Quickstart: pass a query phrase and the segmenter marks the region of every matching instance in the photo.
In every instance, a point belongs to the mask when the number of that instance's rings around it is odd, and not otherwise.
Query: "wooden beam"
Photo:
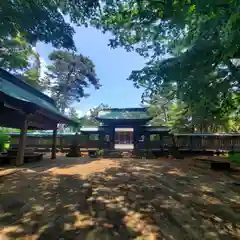
[[[61,115],[57,115],[46,110],[42,109],[41,109],[37,111],[39,112],[38,113],[42,115],[43,115],[44,119],[45,117],[49,119],[50,119],[54,122],[57,122],[63,124],[67,124],[72,120],[69,120],[69,122],[62,116]]]
[[[40,129],[50,129],[48,130],[54,129],[56,125],[56,121],[54,121],[51,119],[47,117],[46,117],[37,111],[34,115],[33,113],[29,119],[30,122],[31,120],[31,126],[36,127]]]
[[[22,125],[20,135],[18,147],[17,159],[16,160],[16,165],[19,166],[24,164],[24,151],[26,143],[26,135],[28,127],[28,120],[27,115],[25,115],[24,120],[22,123]]]
[[[48,129],[53,129],[54,127],[54,125],[50,125],[47,123],[40,123],[36,121],[29,121],[29,126],[33,127],[31,128],[41,129],[45,129],[43,130]]]
[[[57,124],[53,130],[52,141],[52,146],[51,159],[56,159],[56,147],[57,133]]]

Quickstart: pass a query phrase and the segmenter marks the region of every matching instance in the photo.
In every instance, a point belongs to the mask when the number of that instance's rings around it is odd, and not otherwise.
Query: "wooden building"
[[[109,151],[118,150],[134,150],[142,153],[151,151],[157,154],[161,154],[165,151],[166,152],[173,147],[173,136],[170,132],[169,128],[162,126],[156,127],[148,125],[148,121],[151,119],[148,115],[146,109],[140,108],[115,109],[105,109],[100,112],[97,119],[102,122],[102,126],[98,127],[82,127],[77,134],[78,142],[82,151],[92,151],[102,149]],[[212,153],[233,151],[238,152],[240,151],[240,134],[226,134],[196,133],[194,134],[187,133],[183,134],[174,134],[175,144],[180,151],[197,153],[204,152]],[[40,151],[49,151],[52,145],[52,135],[47,131],[43,131],[41,132],[36,132],[28,133],[27,144],[30,147],[35,147]],[[76,132],[58,132],[56,141],[57,147],[60,151],[69,151],[72,141],[76,136]],[[11,137],[11,144],[18,144],[19,138],[19,133],[10,133]]]
[[[116,147],[116,145],[127,144],[133,144],[133,149],[135,152],[144,151],[148,148],[150,140],[150,135],[156,132],[157,134],[161,133],[161,136],[165,135],[169,135],[170,129],[163,127],[152,127],[147,124],[152,119],[149,115],[146,108],[112,108],[110,109],[104,109],[100,111],[98,115],[97,120],[102,123],[101,129],[103,127],[102,135],[100,135],[103,142],[102,148],[105,149],[114,150]],[[108,140],[108,146],[107,142]]]
[[[57,124],[60,123],[64,124],[73,125],[78,124],[62,114],[57,110],[55,102],[49,97],[26,83],[20,79],[11,74],[4,70],[0,69],[0,126],[12,128],[16,128],[21,129],[19,140],[17,157],[16,162],[17,165],[22,165],[24,162],[24,150],[26,142],[26,133],[28,129],[53,130],[52,139],[52,158],[56,158],[56,146]]]

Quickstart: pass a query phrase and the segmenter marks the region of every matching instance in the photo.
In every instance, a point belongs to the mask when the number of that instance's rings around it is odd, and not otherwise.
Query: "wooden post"
[[[115,149],[115,128],[113,125],[111,128],[111,134],[110,138],[111,144],[110,148],[113,150]]]
[[[193,139],[192,135],[189,136],[190,146],[190,150],[192,153],[193,149]]]
[[[99,137],[99,147],[100,149],[104,149],[104,141],[105,131],[105,127],[104,130],[103,128],[101,132],[100,130]],[[89,143],[89,139],[88,137],[88,141]]]
[[[173,133],[171,133],[172,143],[173,148],[177,149],[175,148],[177,148],[177,144],[176,139]]]
[[[59,137],[60,146],[60,150],[63,154],[64,151],[63,150],[63,140],[64,140],[62,135],[60,136]]]
[[[160,147],[163,154],[164,151],[164,142],[163,135],[162,134],[157,134],[159,135],[160,143]]]
[[[52,142],[52,146],[51,159],[56,159],[56,148],[57,134],[57,126],[53,129]]]
[[[139,127],[134,127],[133,138],[134,149],[133,151],[136,158],[139,154],[139,134],[140,136],[139,131]]]
[[[137,132],[136,128],[134,128],[133,133],[133,149],[135,154],[136,152],[136,151],[137,145],[136,147],[137,143]]]
[[[150,133],[145,131],[144,131],[145,139],[145,143],[144,143],[146,151],[148,152],[149,151],[150,143]]]
[[[231,139],[232,143],[231,150],[233,152],[235,152],[235,149],[236,137],[232,136]]]
[[[144,147],[146,152],[146,158],[152,158],[153,156],[152,152],[153,152],[150,148],[150,132],[144,131],[145,139]]]
[[[28,122],[27,115],[25,115],[22,125],[19,139],[18,150],[16,162],[16,165],[19,166],[24,164],[24,153],[26,142],[26,135],[28,127]]]

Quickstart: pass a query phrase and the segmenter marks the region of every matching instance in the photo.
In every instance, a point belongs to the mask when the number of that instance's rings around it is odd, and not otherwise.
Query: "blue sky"
[[[74,39],[78,52],[89,57],[94,63],[96,67],[96,71],[102,85],[102,86],[98,91],[93,88],[86,89],[86,92],[90,94],[90,97],[84,99],[79,103],[74,103],[74,106],[80,114],[86,113],[89,109],[99,105],[101,103],[107,104],[113,107],[138,107],[140,103],[141,99],[142,90],[134,88],[132,82],[126,80],[132,70],[141,69],[144,65],[145,60],[137,54],[133,52],[127,52],[122,48],[112,49],[108,46],[109,34],[103,34],[99,31],[93,28],[74,27],[76,32]],[[36,49],[44,61],[48,64],[48,55],[53,49],[51,46],[43,43],[37,43]]]

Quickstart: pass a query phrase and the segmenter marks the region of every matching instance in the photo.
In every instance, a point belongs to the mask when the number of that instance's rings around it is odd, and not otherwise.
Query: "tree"
[[[237,103],[236,98],[239,99],[240,75],[240,67],[236,63],[235,59],[240,57],[239,45],[240,29],[240,18],[238,13],[240,10],[239,0],[227,1],[177,1],[173,0],[161,1],[148,1],[130,0],[119,2],[113,1],[109,4],[103,5],[102,10],[102,14],[95,24],[104,31],[108,30],[112,32],[115,38],[110,41],[111,47],[123,46],[128,50],[134,49],[140,54],[149,58],[147,65],[141,70],[137,71],[133,71],[129,79],[133,81],[136,87],[144,87],[146,90],[144,97],[151,97],[160,94],[164,91],[168,91],[170,85],[177,84],[177,99],[183,102],[191,116],[187,117],[196,125],[201,125],[202,130],[208,129],[213,121],[223,126],[236,109]],[[166,60],[162,56],[168,52],[169,56]]]
[[[157,95],[150,100],[148,104],[149,114],[153,117],[152,124],[157,126],[162,125],[168,126],[175,132],[235,132],[239,129],[240,125],[238,114],[239,109],[233,112],[229,106],[221,106],[222,102],[218,102],[217,96],[216,98],[214,94],[211,98],[207,92],[206,95],[199,95],[203,97],[198,97],[198,102],[193,100],[191,104],[186,104],[186,103],[176,98],[172,100],[168,98],[164,98],[160,95]]]
[[[29,59],[29,67],[25,71],[18,75],[20,78],[32,86],[41,91],[43,91],[47,89],[48,88],[47,84],[44,79],[43,76],[41,76],[42,63],[41,63],[39,54],[36,52],[32,52],[34,53]]]
[[[227,1],[229,0],[219,1],[182,1],[169,0],[165,1],[149,1],[129,0],[127,1],[112,1],[102,6],[102,14],[98,20],[94,22],[97,26],[105,31],[109,30],[116,36],[110,42],[111,47],[123,46],[130,50],[135,48],[139,53],[145,56],[150,56],[159,63],[159,57],[166,53],[175,55],[179,55],[175,62],[177,64],[187,59],[191,66],[209,65],[206,67],[211,68],[211,63],[220,63],[223,61],[231,68],[235,69],[232,65],[230,59],[239,57],[239,51],[238,45],[239,33],[239,0]]]
[[[151,99],[148,103],[148,111],[149,113],[153,118],[151,122],[151,124],[159,126],[160,125],[164,125],[168,124],[169,120],[169,110],[173,103],[168,99],[163,97],[159,95],[157,95]]]
[[[178,91],[178,84],[169,84],[164,86],[157,94],[152,96],[148,102],[150,115],[153,116],[152,124],[157,125],[167,125],[177,132],[181,131],[194,132],[215,132],[236,131],[232,128],[233,116],[236,116],[239,110],[238,103],[238,97],[232,93],[229,93],[226,85],[220,79],[216,82],[214,76],[210,80],[210,76],[202,76],[201,80],[195,82],[195,84],[190,85],[186,83],[184,87],[185,91],[181,92]],[[209,80],[212,85],[209,85]]]
[[[80,119],[81,125],[81,126],[86,127],[96,127],[101,125],[99,121],[96,120],[96,118],[101,110],[108,108],[110,108],[110,106],[106,104],[101,103],[100,105],[89,110],[89,113]]]
[[[97,117],[100,111],[104,109],[107,109],[112,108],[107,104],[101,103],[100,105],[89,110],[90,112],[90,116],[93,118]]]
[[[40,57],[38,53],[34,49],[31,44],[27,43],[24,38],[19,35],[15,38],[2,38],[0,41],[0,67],[6,70],[12,72],[16,76],[22,79],[29,84],[40,90],[44,89],[45,87],[40,75],[41,67]]]
[[[59,110],[64,113],[66,108],[74,101],[80,102],[81,98],[88,95],[84,92],[84,88],[89,87],[89,85],[93,85],[97,89],[100,87],[99,80],[96,75],[95,68],[94,64],[89,58],[82,55],[69,52],[65,51],[54,51],[49,55],[49,59],[52,61],[52,65],[47,66],[46,79],[45,79],[48,83],[50,92],[51,92],[53,98],[56,100]]]
[[[227,1],[229,0],[217,1],[193,1],[167,0],[163,1],[139,0],[128,0],[124,1],[107,1],[102,5],[101,14],[97,20],[93,21],[100,29],[112,31],[114,37],[110,43],[113,48],[120,45],[130,49],[134,47],[140,53],[151,54],[154,58],[167,52],[172,54],[174,48],[175,52],[181,53],[183,49],[187,50],[192,53],[201,46],[201,50],[208,46],[203,54],[216,48],[222,47],[223,52],[225,56],[237,57],[239,51],[238,47],[239,29],[239,0]],[[213,51],[210,57],[219,54]]]
[[[57,48],[63,47],[69,49],[75,49],[73,38],[74,30],[70,23],[65,22],[64,15],[68,15],[71,21],[79,24],[81,23],[85,23],[87,19],[95,13],[95,10],[98,6],[98,1],[92,0],[77,1],[63,0],[56,1],[52,0],[46,1],[48,0],[2,0],[0,4],[0,34],[1,38],[10,37],[15,38],[19,33],[30,43],[35,43],[38,41],[42,41],[46,43],[50,43]]]
[[[31,45],[26,42],[19,34],[17,37],[13,38],[7,37],[9,38],[1,38],[0,41],[0,67],[9,71],[13,71],[14,72],[27,69],[29,66],[29,58],[35,54]]]
[[[86,116],[86,115],[80,118],[80,123],[81,127],[97,127],[101,124],[93,118],[89,117],[91,116]]]
[[[76,110],[77,109],[70,107],[72,108],[69,108],[68,114],[69,118],[75,121],[75,122],[79,122],[78,126],[68,126],[69,130],[72,132],[78,132],[80,130],[81,126],[80,121],[80,117]]]
[[[157,95],[153,97],[152,98],[145,107],[149,107],[148,108],[149,115],[153,117],[153,118],[150,123],[154,126],[168,126],[174,132],[189,132],[193,131],[192,126],[192,124],[191,119],[192,121],[191,115],[189,112],[189,110],[183,102],[178,101],[174,98],[175,99],[170,99],[170,97],[165,97],[158,95]]]
[[[78,121],[80,117],[76,110],[76,109],[71,107],[69,110],[68,115],[71,119]]]

